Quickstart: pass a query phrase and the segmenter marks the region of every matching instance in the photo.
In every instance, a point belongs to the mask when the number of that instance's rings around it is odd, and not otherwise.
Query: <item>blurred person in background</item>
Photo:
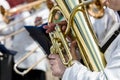
[[[32,13],[28,10],[29,11],[23,11],[15,15],[15,17],[14,21],[18,21],[24,18],[31,16],[30,18],[25,19],[25,20],[18,23],[11,27],[10,26],[0,32],[2,35],[6,35],[16,31],[18,31],[23,28],[25,27],[23,26],[29,26],[34,25],[34,21],[36,16],[42,16],[43,18],[47,18],[42,22],[46,22],[48,17],[49,11],[46,5],[46,3],[42,3],[40,7],[33,12]],[[11,49],[12,49],[18,52],[14,57],[13,60],[13,65],[26,54],[31,51],[39,45],[30,37],[29,33],[25,30],[17,34],[15,34],[12,38],[12,42]],[[46,58],[40,62],[37,66],[33,68],[30,72],[23,76],[18,74],[13,70],[12,79],[13,80],[46,80],[46,73],[45,73],[47,70],[47,58]],[[46,56],[44,52],[41,48],[40,46],[39,48],[37,48],[35,52],[28,58],[21,63],[17,68],[21,71],[25,70],[30,67],[33,63],[37,62],[40,58],[42,58]],[[13,29],[10,29],[11,28]]]
[[[12,58],[14,54],[11,50],[9,50],[10,47],[6,45],[9,44],[5,41],[7,40],[1,40],[0,43],[0,80],[12,80]],[[7,9],[6,10],[10,9],[10,7],[7,1],[5,0],[0,0],[0,39],[4,37],[1,33],[1,31],[6,25],[7,27],[6,21],[7,21],[4,16],[3,16],[5,11],[4,10],[3,8]]]

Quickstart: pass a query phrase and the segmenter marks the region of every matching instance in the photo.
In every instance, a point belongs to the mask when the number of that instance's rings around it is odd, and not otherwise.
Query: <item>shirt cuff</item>
[[[85,70],[82,72],[86,71],[86,67],[81,64],[81,63],[77,61],[73,61],[73,65],[72,66],[67,68],[64,73],[62,79],[63,80],[77,80],[78,73],[81,72],[82,74],[81,70]]]

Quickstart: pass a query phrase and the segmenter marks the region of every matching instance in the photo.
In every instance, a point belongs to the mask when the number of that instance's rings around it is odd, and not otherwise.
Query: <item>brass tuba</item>
[[[89,18],[88,11],[88,7],[90,4],[94,4],[99,7],[97,11],[101,10],[102,6],[101,8],[102,5],[96,5],[96,2],[101,2],[98,0],[90,0],[82,1],[84,0],[79,1],[75,0],[56,0],[57,5],[53,7],[50,13],[49,18],[49,22],[55,22],[54,19],[54,15],[55,17],[56,13],[60,12],[63,16],[67,23],[67,27],[64,33],[63,31],[62,31],[59,25],[56,25],[55,27],[55,31],[49,33],[52,44],[51,49],[50,47],[51,53],[58,53],[62,61],[65,66],[71,66],[73,64],[73,60],[74,60],[72,55],[70,51],[69,40],[67,40],[68,33],[69,34],[71,34],[73,39],[77,41],[77,43],[79,54],[81,57],[83,61],[83,64],[89,68],[90,70],[94,71],[98,71],[103,70],[106,63],[104,59],[104,57],[100,50],[99,50],[98,46],[97,39],[94,32],[92,28],[92,25]],[[99,17],[97,14],[97,18],[99,18],[103,16],[104,15],[104,10],[102,10],[103,12]],[[91,9],[90,7],[89,10]],[[67,55],[67,60],[66,58]]]

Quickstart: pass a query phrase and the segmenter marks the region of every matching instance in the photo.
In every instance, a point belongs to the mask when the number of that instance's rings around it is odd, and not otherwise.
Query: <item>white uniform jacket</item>
[[[99,72],[93,72],[88,69],[83,65],[80,63],[76,61],[74,61],[74,65],[66,69],[63,75],[62,80],[120,80],[120,34],[119,34],[114,41],[113,41],[104,54],[105,56],[105,58],[107,62],[107,64],[104,70]]]

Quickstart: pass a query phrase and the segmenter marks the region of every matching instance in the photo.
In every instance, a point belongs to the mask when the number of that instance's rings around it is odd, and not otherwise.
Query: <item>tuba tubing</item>
[[[99,71],[103,70],[106,63],[105,62],[104,57],[100,50],[99,50],[96,38],[93,30],[92,27],[90,20],[88,16],[88,14],[86,6],[87,5],[92,3],[88,1],[81,2],[78,6],[78,4],[74,4],[74,8],[72,2],[75,3],[75,1],[73,2],[72,1],[72,0],[67,3],[64,2],[67,0],[56,0],[57,6],[53,7],[50,13],[49,17],[48,22],[53,22],[53,17],[57,11],[60,11],[63,15],[68,23],[67,28],[65,32],[60,31],[60,29],[58,25],[55,27],[55,31],[49,33],[52,43],[51,49],[51,53],[57,53],[59,54],[62,61],[65,66],[70,66],[74,63],[72,63],[73,59],[71,56],[72,56],[70,52],[69,45],[66,39],[67,34],[69,34],[69,33],[73,34],[75,37],[77,41],[78,47],[85,66],[87,66],[90,70],[95,71]],[[69,7],[72,6],[73,8],[70,12],[68,9],[68,7]],[[66,61],[65,57],[66,55],[67,53],[67,55],[69,59]],[[64,52],[62,52],[63,48],[65,49],[66,54],[64,55]],[[70,29],[72,32],[72,33],[70,32]],[[70,3],[72,4],[69,4]],[[57,44],[59,45],[56,45]]]
[[[78,45],[80,48],[82,56],[81,54],[81,56],[83,59],[84,63],[87,67],[93,71],[99,71],[104,69],[105,65],[104,57],[101,55],[103,55],[99,49],[97,44],[96,42],[95,35],[92,34],[93,31],[89,31],[91,30],[90,27],[92,27],[90,22],[89,19],[86,9],[84,9],[85,7],[83,6],[87,4],[90,2],[84,2],[86,3],[81,3],[75,7],[71,13],[70,18],[68,20],[68,26],[70,26],[72,27],[74,32],[76,35],[78,41],[76,41],[80,44]],[[78,21],[80,24],[80,26],[74,26],[74,18],[78,18],[76,19],[80,21]],[[83,34],[78,33],[80,32]],[[79,18],[78,16],[79,14]],[[70,27],[66,27],[68,28]]]

